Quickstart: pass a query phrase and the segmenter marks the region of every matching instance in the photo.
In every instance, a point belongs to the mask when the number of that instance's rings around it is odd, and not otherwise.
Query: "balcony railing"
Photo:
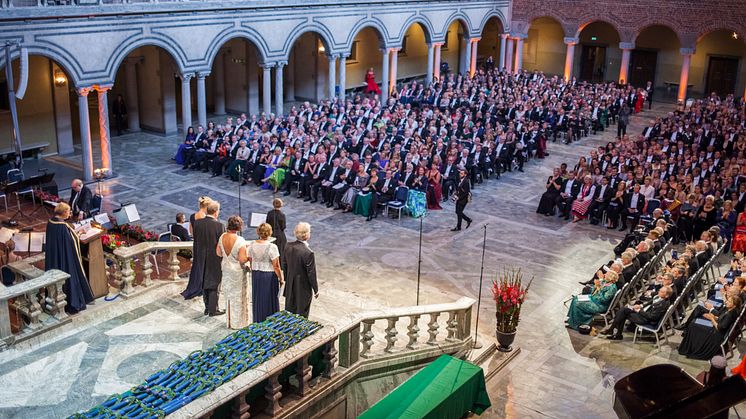
[[[131,296],[142,288],[150,287],[153,283],[152,279],[153,265],[150,255],[158,257],[167,252],[169,272],[168,280],[178,280],[180,263],[177,255],[180,250],[191,250],[194,242],[143,242],[132,246],[116,248],[112,254],[105,253],[105,257],[113,263],[114,271],[108,274],[114,276],[109,280],[121,289],[121,294],[125,297]],[[136,259],[142,262],[142,274],[143,278],[139,285],[135,283],[136,274],[132,264]]]
[[[312,411],[326,403],[324,399],[362,374],[384,368],[388,371],[409,368],[413,365],[422,364],[444,353],[464,354],[472,348],[471,310],[475,300],[464,297],[454,303],[386,309],[347,316],[332,325],[328,325],[295,346],[258,367],[249,371],[171,414],[168,418],[199,418],[222,417],[245,418],[264,414],[274,417],[314,416]],[[314,363],[312,358],[320,353],[322,361]],[[361,412],[352,412],[355,416]]]

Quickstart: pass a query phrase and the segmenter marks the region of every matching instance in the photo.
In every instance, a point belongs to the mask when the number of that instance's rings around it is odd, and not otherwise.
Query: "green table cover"
[[[369,209],[372,199],[372,193],[367,193],[362,195],[358,194],[355,200],[353,211],[353,214],[365,216],[365,217],[369,216]]]
[[[359,419],[402,418],[462,418],[468,410],[479,415],[491,405],[486,389],[483,370],[479,367],[448,355],[443,355],[403,383],[392,392],[358,417]]]

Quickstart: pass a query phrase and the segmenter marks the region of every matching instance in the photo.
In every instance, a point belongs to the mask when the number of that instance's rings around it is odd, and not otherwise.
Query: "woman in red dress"
[[[429,183],[426,195],[427,201],[427,210],[441,210],[440,202],[442,201],[442,188],[441,184],[442,176],[440,172],[439,165],[435,160],[431,165],[427,173]]]
[[[373,93],[380,95],[381,91],[375,80],[375,76],[373,68],[369,68],[369,69],[365,76],[365,80],[367,84],[367,87],[365,92],[366,94]]]
[[[746,211],[739,213],[737,220],[732,242],[731,250],[733,253],[738,252],[746,252]]]
[[[637,95],[636,96],[636,100],[634,108],[634,113],[638,113],[642,111],[644,105],[645,99],[644,91],[642,89],[638,89]]]

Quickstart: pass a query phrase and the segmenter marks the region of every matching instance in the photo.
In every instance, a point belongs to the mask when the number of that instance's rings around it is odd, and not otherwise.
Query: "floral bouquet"
[[[116,249],[121,247],[125,247],[128,245],[126,241],[122,240],[121,236],[114,234],[105,234],[101,236],[101,241],[103,246],[106,251],[112,252]]]
[[[61,199],[56,195],[49,193],[46,192],[42,190],[35,190],[34,193],[35,197],[43,201],[56,202],[54,203],[61,202]]]
[[[519,320],[521,307],[525,300],[529,288],[533,280],[533,276],[527,286],[523,287],[522,283],[523,275],[520,269],[505,269],[502,275],[498,275],[498,277],[492,281],[492,288],[493,298],[496,304],[496,309],[497,331],[504,333],[515,333]]]
[[[125,236],[130,237],[141,242],[156,241],[158,240],[158,234],[152,231],[146,230],[138,225],[128,225],[118,226],[119,233]]]

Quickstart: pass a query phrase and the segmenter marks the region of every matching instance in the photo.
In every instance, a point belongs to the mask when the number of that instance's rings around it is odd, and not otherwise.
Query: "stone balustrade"
[[[214,415],[225,415],[226,405],[230,405],[230,418],[248,418],[251,407],[247,399],[248,394],[255,394],[256,386],[262,386],[263,397],[254,400],[264,408],[262,413],[274,417],[310,417],[329,402],[329,398],[337,397],[337,393],[361,374],[411,369],[412,365],[423,364],[444,353],[462,354],[471,349],[472,339],[471,313],[475,300],[464,297],[453,303],[376,310],[343,317],[334,324],[325,326],[313,335],[275,357],[176,411],[168,418],[208,418]],[[428,337],[421,333],[420,320],[427,321]],[[290,383],[282,384],[281,377],[291,373]],[[322,361],[312,365],[312,357],[320,353]],[[361,412],[347,410],[347,417],[353,417]],[[443,326],[437,321],[441,317],[447,320]],[[379,323],[384,327],[383,332],[377,327]]]
[[[153,254],[157,256],[162,253],[167,252],[169,269],[170,273],[168,278],[171,280],[178,280],[179,262],[177,255],[180,250],[191,250],[193,246],[193,242],[159,242],[144,242],[128,247],[121,247],[114,250],[113,257],[106,256],[115,262],[114,282],[121,287],[121,293],[124,297],[128,297],[136,292],[135,281],[135,272],[132,267],[133,262],[136,258],[142,261],[143,282],[139,285],[143,287],[150,287],[152,283],[153,264],[149,255]]]
[[[69,274],[58,270],[49,270],[35,277],[20,281],[10,286],[0,285],[0,351],[18,340],[24,339],[38,334],[67,322],[69,319],[65,311],[66,301],[66,296],[63,291],[64,282],[69,278]],[[10,304],[22,317],[21,330],[16,335],[12,333],[9,309]],[[42,319],[44,313],[48,314],[48,318]]]

